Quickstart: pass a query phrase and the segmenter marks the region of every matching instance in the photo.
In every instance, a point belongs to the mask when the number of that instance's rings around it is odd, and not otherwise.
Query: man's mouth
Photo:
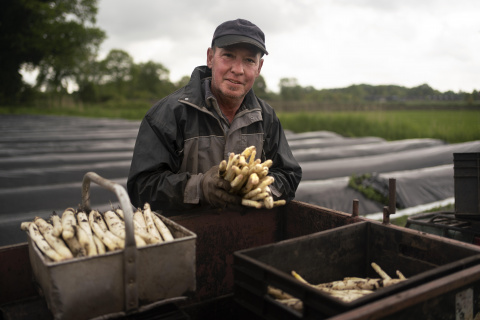
[[[241,85],[242,83],[238,81],[232,79],[228,79],[226,80],[233,84],[237,85]]]

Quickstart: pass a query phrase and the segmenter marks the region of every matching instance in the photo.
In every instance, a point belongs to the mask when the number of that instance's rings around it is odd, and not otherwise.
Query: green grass
[[[303,132],[323,130],[335,132],[348,137],[375,136],[384,138],[391,141],[395,140],[417,138],[431,138],[443,140],[450,143],[455,143],[478,140],[480,136],[480,110],[409,110],[407,111],[365,111],[337,112],[285,113],[279,114],[283,127],[296,132]]]
[[[442,212],[440,211],[448,212],[452,212],[455,210],[454,205],[455,204],[451,204],[443,207],[436,207],[422,212],[422,213],[435,212]],[[397,218],[392,218],[393,216],[390,217],[390,223],[399,226],[404,227],[406,224],[409,217],[410,216],[405,215]]]
[[[368,185],[368,181],[372,179],[372,174],[368,173],[367,174],[359,175],[354,174],[351,176],[349,178],[348,186],[359,192],[365,196],[366,198],[384,205],[388,205],[388,198],[376,190],[372,187]]]
[[[420,138],[429,138],[438,139],[451,143],[456,143],[480,140],[480,110],[439,110],[397,110],[387,111],[383,110],[369,111],[323,111],[278,113],[283,128],[297,133],[322,130],[331,131],[347,137],[359,137],[374,136],[383,138],[390,141],[403,139]],[[130,120],[141,120],[152,104],[145,101],[117,101],[102,104],[88,105],[82,105],[70,103],[63,106],[41,105],[33,107],[0,107],[0,114],[38,114],[129,119]]]
[[[61,106],[49,104],[47,105],[25,106],[18,106],[12,107],[0,106],[0,114],[24,114],[47,115],[76,116],[95,118],[112,118],[132,120],[141,120],[152,105],[150,103],[142,101],[118,101],[99,104],[65,104]]]
[[[403,227],[405,227],[406,224],[409,216],[402,216],[398,218],[394,218],[390,217],[390,222],[391,224]],[[380,221],[382,221],[381,219]]]

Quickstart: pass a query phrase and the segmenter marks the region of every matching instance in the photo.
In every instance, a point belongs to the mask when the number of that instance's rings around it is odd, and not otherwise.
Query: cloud
[[[105,56],[111,48],[126,50],[137,63],[151,60],[161,63],[171,71],[171,80],[176,81],[185,75],[189,75],[195,66],[205,64],[206,54],[215,27],[223,21],[243,17],[255,23],[265,32],[268,52],[262,72],[269,89],[277,91],[280,78],[295,77],[302,86],[312,86],[318,89],[346,86],[359,83],[378,84],[396,84],[410,87],[426,83],[441,91],[454,90],[470,91],[479,87],[478,78],[480,61],[480,24],[477,15],[480,10],[480,0],[459,0],[454,2],[445,0],[413,0],[395,1],[373,0],[294,0],[245,0],[238,2],[223,0],[198,1],[194,0],[170,1],[136,0],[99,0],[98,26],[106,31],[108,38],[101,47],[101,55]]]

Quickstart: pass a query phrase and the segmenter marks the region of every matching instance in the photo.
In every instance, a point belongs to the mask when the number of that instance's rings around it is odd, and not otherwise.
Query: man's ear
[[[208,48],[207,51],[207,66],[210,68],[212,68],[212,63],[214,55],[214,50],[212,48]]]
[[[257,77],[260,75],[264,60],[262,59],[260,59],[257,71]]]

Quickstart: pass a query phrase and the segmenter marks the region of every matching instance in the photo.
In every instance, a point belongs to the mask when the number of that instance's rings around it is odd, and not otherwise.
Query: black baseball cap
[[[249,21],[244,19],[237,19],[224,22],[217,27],[214,33],[212,41],[212,48],[214,45],[220,48],[239,43],[249,43],[259,48],[264,54],[268,54],[265,44],[265,36],[261,29]]]

